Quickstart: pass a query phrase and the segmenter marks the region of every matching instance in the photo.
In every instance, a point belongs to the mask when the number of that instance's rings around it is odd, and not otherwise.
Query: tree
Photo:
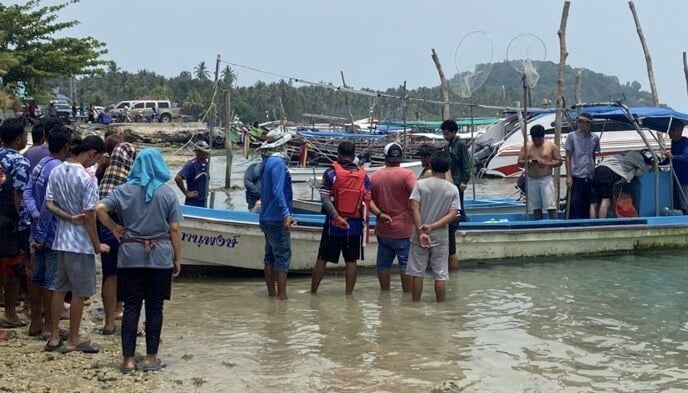
[[[237,75],[235,71],[228,65],[221,71],[221,77],[226,87],[232,87],[233,83],[237,80]]]
[[[184,108],[191,114],[198,115],[203,108],[203,100],[201,95],[196,89],[189,91],[188,95],[184,98],[183,104]]]
[[[5,33],[4,37],[0,37],[0,51],[8,53],[19,61],[19,66],[10,68],[4,78],[5,82],[22,85],[28,94],[46,93],[45,82],[56,77],[93,74],[102,66],[108,64],[100,58],[106,51],[105,44],[92,37],[79,38],[63,36],[66,30],[77,25],[78,21],[58,22],[58,12],[78,0],[73,0],[44,7],[42,0],[29,0],[22,4],[10,5],[0,4],[0,27]],[[59,34],[61,38],[55,38]]]
[[[194,67],[194,74],[197,79],[204,80],[208,80],[210,75],[210,74],[204,61],[203,61]]]

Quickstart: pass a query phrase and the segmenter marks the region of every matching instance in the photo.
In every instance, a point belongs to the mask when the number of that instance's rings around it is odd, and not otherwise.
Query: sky
[[[100,0],[82,0],[62,11],[62,20],[76,19],[82,23],[69,30],[69,35],[92,36],[106,43],[109,51],[105,58],[116,61],[122,69],[134,72],[145,68],[167,76],[175,76],[204,60],[212,70],[217,53],[226,61],[308,80],[340,83],[340,70],[344,71],[348,85],[378,89],[399,86],[405,79],[409,88],[439,85],[438,76],[431,58],[431,48],[436,49],[446,72],[451,75],[455,69],[455,54],[460,41],[469,33],[477,30],[487,33],[493,40],[493,62],[505,60],[509,43],[519,34],[532,34],[541,38],[547,49],[546,60],[559,62],[558,29],[564,0],[395,0],[342,0],[338,1],[310,0],[119,0],[115,2]],[[568,64],[619,77],[622,83],[636,80],[648,91],[649,85],[644,57],[627,0],[572,0],[567,28]],[[688,49],[688,42],[684,41],[688,0],[636,0],[635,4],[652,57],[659,99],[678,110],[688,111],[688,97],[682,63],[682,52]],[[251,85],[257,80],[269,82],[280,79],[234,66],[240,85]],[[489,59],[487,45],[465,45],[460,50],[461,58]],[[534,56],[542,57],[542,51],[534,49]],[[520,86],[520,80],[514,80],[514,86]],[[480,43],[476,38],[465,42]]]

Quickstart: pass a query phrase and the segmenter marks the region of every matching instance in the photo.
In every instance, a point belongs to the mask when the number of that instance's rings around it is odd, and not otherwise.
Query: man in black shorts
[[[602,161],[599,166],[595,168],[591,186],[591,195],[590,218],[607,218],[608,212],[612,199],[619,191],[622,183],[630,183],[635,176],[641,176],[648,168],[647,160],[651,161],[653,157],[646,158],[640,153],[636,151],[628,151],[630,152],[615,155]]]
[[[338,263],[341,253],[346,263],[346,295],[351,295],[355,285],[357,273],[356,261],[363,258],[363,244],[365,240],[366,230],[365,220],[367,205],[370,201],[371,183],[364,169],[359,168],[353,163],[355,156],[355,146],[350,142],[342,142],[338,147],[338,158],[331,168],[327,169],[324,174],[320,191],[323,208],[323,214],[326,214],[317,260],[312,273],[311,293],[316,294],[321,281],[325,274],[327,262]]]

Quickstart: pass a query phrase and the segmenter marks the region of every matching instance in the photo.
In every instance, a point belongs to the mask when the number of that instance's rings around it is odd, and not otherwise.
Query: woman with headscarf
[[[116,329],[115,320],[117,315],[121,313],[121,306],[117,302],[117,259],[119,244],[111,232],[101,223],[98,227],[99,239],[110,247],[110,253],[101,256],[103,282],[101,290],[104,312],[104,325],[101,331],[102,335],[113,335]],[[126,182],[136,154],[135,148],[131,143],[121,142],[113,148],[106,168],[100,181],[99,190],[99,198],[102,199],[109,195],[114,189]],[[110,217],[119,224],[119,218],[112,212]],[[109,139],[114,136],[109,136],[106,140],[106,147]]]
[[[148,148],[138,153],[130,172],[127,182],[114,190],[97,204],[96,211],[99,219],[115,236],[120,242],[118,257],[118,290],[120,298],[124,301],[124,313],[121,331],[123,355],[121,370],[125,373],[135,370],[135,353],[138,321],[142,306],[145,300],[145,332],[147,353],[139,368],[144,371],[157,371],[164,366],[157,356],[163,319],[163,300],[169,300],[171,292],[171,279],[180,273],[181,230],[180,223],[182,219],[180,208],[175,192],[164,184],[172,178],[163,158],[157,150]],[[121,219],[121,225],[114,222],[109,215],[112,211]]]

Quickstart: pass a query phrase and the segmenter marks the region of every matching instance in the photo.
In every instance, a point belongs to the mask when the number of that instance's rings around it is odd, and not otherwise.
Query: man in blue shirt
[[[175,178],[175,182],[186,198],[185,205],[201,207],[206,207],[206,202],[209,180],[208,165],[209,167],[210,148],[206,142],[201,141],[196,143],[196,157],[186,162]],[[186,180],[186,187],[183,185]]]
[[[681,120],[673,119],[671,125],[669,132],[669,136],[671,140],[671,152],[667,152],[667,156],[672,160],[673,169],[676,175],[678,182],[674,188],[674,197],[675,205],[680,207],[684,214],[688,214],[688,138],[682,136],[684,124]]]
[[[292,135],[282,133],[278,130],[273,130],[267,136],[266,142],[261,146],[261,150],[270,150],[273,154],[264,154],[260,177],[260,191],[261,209],[259,221],[261,229],[265,236],[264,272],[268,295],[282,301],[287,299],[286,284],[287,274],[291,259],[290,229],[295,223],[292,214],[292,206],[293,194],[291,180],[282,150],[285,143],[290,139]]]
[[[577,120],[579,129],[569,133],[565,141],[564,145],[566,152],[565,161],[567,173],[567,184],[570,194],[570,206],[567,206],[568,213],[568,217],[572,219],[590,219],[591,191],[592,179],[594,174],[595,166],[595,154],[600,152],[599,136],[591,133],[592,125],[592,115],[584,112],[578,116]]]
[[[325,274],[327,262],[338,263],[340,254],[344,257],[345,265],[345,295],[351,295],[355,285],[357,274],[356,261],[363,258],[363,247],[365,239],[365,223],[366,209],[363,205],[367,206],[370,201],[371,185],[370,180],[363,169],[359,168],[354,164],[355,154],[355,145],[350,142],[341,142],[338,147],[338,157],[332,168],[328,168],[323,175],[322,184],[320,191],[323,208],[323,214],[326,214],[318,254],[318,259],[312,273],[311,293],[315,294]],[[347,181],[353,176],[357,176],[362,171],[363,181],[357,184],[363,186],[356,189],[355,181]],[[346,210],[355,211],[355,214],[346,214]],[[345,181],[347,185],[343,186]]]

